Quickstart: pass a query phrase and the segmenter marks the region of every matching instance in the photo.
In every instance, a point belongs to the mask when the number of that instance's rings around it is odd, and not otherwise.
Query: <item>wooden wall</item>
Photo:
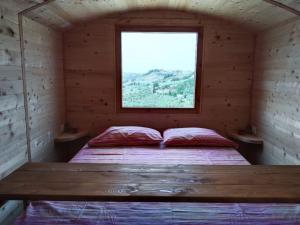
[[[24,26],[26,73],[27,77],[26,81],[28,89],[30,133],[31,138],[30,142],[33,160],[36,161],[54,160],[56,156],[53,141],[53,137],[59,132],[60,127],[64,120],[64,88],[62,54],[62,34],[25,18]],[[23,164],[28,160],[26,128],[25,125],[25,112],[21,63],[19,25],[16,11],[3,6],[1,1],[0,6],[0,144],[0,180],[14,170]],[[21,201],[10,201],[0,207],[0,224],[9,224],[23,207]]]
[[[25,123],[24,99],[23,92],[23,85],[21,67],[18,22],[17,17],[15,12],[3,7],[0,3],[0,75],[0,158],[0,180],[14,170],[20,166],[28,160]],[[18,215],[14,212],[19,212],[23,205],[21,201],[8,201],[3,206],[1,201],[0,204],[0,224],[8,224]]]
[[[65,111],[64,106],[64,79],[63,75],[62,34],[38,23],[24,17],[24,35],[25,49],[26,71],[26,76],[28,96],[28,102],[31,145],[31,155],[33,161],[52,161],[57,159],[57,155],[55,151],[53,138],[60,133],[64,122]]]
[[[260,159],[261,163],[270,164],[300,164],[300,18],[287,24],[281,25],[275,28],[259,34],[257,38],[256,48],[255,67],[253,92],[252,123],[256,128],[258,133],[264,140],[264,148]]]
[[[244,128],[249,124],[250,116],[250,95],[251,91],[254,36],[249,32],[225,22],[186,13],[165,11],[152,11],[148,12],[133,12],[117,16],[111,16],[80,25],[64,33],[64,63],[67,97],[67,119],[74,126],[96,132],[110,125],[142,125],[156,128],[161,130],[169,127],[188,126],[195,126],[210,127],[222,131]],[[145,114],[116,113],[116,89],[115,43],[114,30],[116,24],[165,25],[204,26],[204,66],[202,78],[201,112],[197,114]]]
[[[24,29],[26,72],[26,79],[28,95],[28,104],[31,142],[32,158],[39,161],[53,158],[54,148],[53,137],[59,132],[64,121],[64,87],[62,55],[62,36],[60,32],[52,30],[29,19],[25,18],[23,23]],[[21,62],[19,35],[17,13],[1,6],[2,17],[0,27],[0,111],[0,138],[1,142],[0,151],[0,179],[22,164],[27,160],[27,151],[25,121],[24,102]]]
[[[19,40],[18,21],[15,12],[0,6],[1,11],[0,28],[0,144],[0,179],[2,178],[27,161],[27,147],[26,138],[25,121],[24,102],[22,78],[21,66],[20,47]]]

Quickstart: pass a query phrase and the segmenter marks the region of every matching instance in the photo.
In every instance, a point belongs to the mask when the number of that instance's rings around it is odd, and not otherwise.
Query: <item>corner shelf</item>
[[[80,132],[72,133],[63,133],[58,136],[54,138],[55,143],[60,143],[69,142],[79,139],[83,137],[88,136],[88,131],[78,131]]]
[[[244,133],[242,134],[235,132],[231,133],[229,135],[230,139],[231,138],[238,141],[250,144],[261,145],[263,145],[263,139],[260,138],[252,134],[248,134]]]

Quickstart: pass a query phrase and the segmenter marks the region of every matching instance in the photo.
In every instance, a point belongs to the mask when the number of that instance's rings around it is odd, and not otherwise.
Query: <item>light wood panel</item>
[[[29,107],[32,138],[30,142],[33,153],[34,159],[39,161],[54,158],[54,153],[53,138],[63,121],[64,103],[64,99],[62,67],[62,37],[59,33],[52,31],[45,27],[27,19],[23,28],[27,31],[26,46],[26,63],[28,89]],[[19,26],[17,16],[17,12],[33,5],[40,1],[11,1],[1,0],[0,5],[1,18],[0,21],[0,144],[0,180],[25,163],[28,159],[25,122],[25,108],[24,102],[23,85],[21,63]],[[15,210],[22,207],[22,202],[7,202],[0,213],[0,223],[7,223],[12,220],[20,210]],[[43,117],[38,115],[46,115]]]
[[[0,66],[0,144],[0,180],[8,175],[23,164],[28,160],[25,124],[25,113],[24,106],[23,85],[20,58],[20,45],[19,38],[18,21],[15,9],[6,7],[5,6],[8,1],[1,1],[0,4]],[[19,201],[9,201],[0,208],[0,224],[10,224],[20,211],[23,204]]]
[[[256,51],[253,95],[252,118],[252,123],[256,128],[258,133],[264,140],[264,149],[261,158],[261,163],[276,164],[300,164],[300,70],[300,19],[287,23],[258,35]]]
[[[111,0],[101,1],[87,0],[83,1],[79,0],[68,1],[62,0],[56,0],[27,14],[29,17],[43,24],[54,28],[65,29],[82,22],[94,19],[100,16],[104,16],[109,14],[113,16],[127,11],[134,10],[165,9],[188,11],[197,14],[205,15],[235,23],[243,26],[254,31],[259,31],[271,27],[288,19],[295,17],[295,12],[299,11],[300,5],[298,0],[276,0],[280,3],[292,8],[291,12],[285,9],[271,4],[267,1],[259,0],[247,0],[237,1],[217,0],[219,1],[203,0],[182,1],[174,0],[159,0],[133,1],[121,0],[117,1]],[[43,1],[44,0],[2,0],[4,7],[12,8],[16,11],[21,11]]]
[[[85,21],[92,20],[100,16],[111,14],[111,16],[130,10],[166,9],[187,11],[229,21],[243,26],[255,31],[263,30],[276,24],[296,16],[294,14],[277,6],[276,6],[262,0],[234,0],[230,1],[226,0],[220,0],[216,1],[208,0],[193,0],[189,1],[181,0],[149,0],[139,1],[117,0],[119,1],[111,0],[102,1],[88,0],[83,1],[79,0],[68,1],[62,0],[56,0],[56,1],[46,6],[34,11],[29,14],[30,17],[43,23],[56,28],[67,28],[82,22]],[[298,6],[297,0],[285,0],[281,2],[288,5],[288,6],[297,8]]]
[[[252,78],[253,44],[254,39],[253,34],[225,22],[201,17],[196,17],[192,14],[179,12],[161,11],[151,11],[146,13],[130,13],[119,18],[103,18],[77,27],[64,33],[64,61],[67,95],[67,113],[68,121],[76,127],[89,130],[95,133],[104,128],[111,125],[141,125],[153,127],[162,130],[169,127],[186,126],[207,126],[218,130],[222,132],[244,128],[249,124],[250,96]],[[116,24],[164,25],[175,26],[181,25],[192,26],[204,26],[204,49],[202,83],[201,112],[197,114],[160,114],[134,113],[116,114],[116,87],[115,78],[116,78],[114,29]]]
[[[113,201],[121,201],[130,202],[134,201],[172,202],[198,202],[237,203],[254,202],[263,203],[267,202],[276,203],[300,203],[300,182],[299,178],[300,174],[299,167],[295,166],[223,166],[167,165],[141,165],[99,164],[35,163],[29,163],[16,171],[0,183],[0,199],[9,199],[43,200]]]
[[[12,13],[14,14],[31,7],[35,5],[44,1],[45,0],[1,0],[1,5],[8,9],[9,9],[14,12]]]
[[[26,140],[24,119],[25,119],[23,90],[22,79],[20,64],[20,52],[19,35],[17,17],[14,11],[3,6],[1,0],[0,7],[1,11],[0,30],[0,144],[1,142],[0,151],[0,179],[7,175],[12,171],[27,161]],[[22,148],[18,145],[22,143]]]
[[[9,201],[0,207],[0,224],[3,225],[9,225],[13,224],[16,218],[23,210],[23,202],[21,201]]]
[[[62,34],[44,26],[30,19],[24,18],[24,32],[26,73],[28,97],[29,121],[31,136],[31,153],[33,161],[44,161],[55,160],[57,157],[55,151],[53,138],[60,133],[64,120],[64,88],[62,48]]]
[[[298,0],[277,0],[277,2],[279,2],[288,6],[299,11],[300,11],[300,1]]]

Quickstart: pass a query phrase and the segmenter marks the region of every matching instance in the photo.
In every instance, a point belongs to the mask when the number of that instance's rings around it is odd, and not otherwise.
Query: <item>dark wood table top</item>
[[[137,165],[103,164],[59,163],[27,163],[0,182],[0,200],[57,200],[96,201],[147,201],[170,202],[218,202],[227,203],[231,202],[238,203],[246,202],[261,203],[269,202],[280,203],[300,203],[300,166],[206,166],[184,165]]]

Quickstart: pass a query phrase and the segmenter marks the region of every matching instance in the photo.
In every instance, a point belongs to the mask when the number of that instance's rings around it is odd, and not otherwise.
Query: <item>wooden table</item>
[[[62,163],[28,163],[0,182],[0,199],[7,200],[21,199],[26,200],[67,200],[90,201],[148,201],[171,202],[232,202],[236,203],[251,202],[300,203],[300,166],[213,166],[159,165],[137,165]]]

